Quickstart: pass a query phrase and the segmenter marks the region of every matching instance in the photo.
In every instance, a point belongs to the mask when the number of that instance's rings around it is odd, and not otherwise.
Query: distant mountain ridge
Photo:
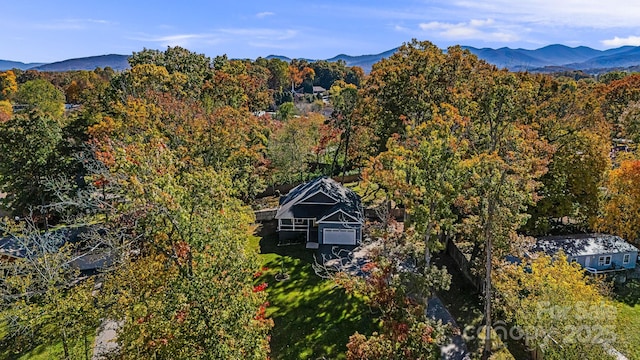
[[[0,61],[0,71],[8,70],[13,69],[18,69],[25,70],[38,66],[43,65],[43,63],[24,63],[15,61],[1,60]]]
[[[127,55],[110,54],[108,55],[103,55],[70,59],[46,64],[42,63],[35,63],[27,64],[19,62],[3,60],[0,60],[0,71],[8,70],[16,68],[23,70],[54,71],[58,72],[80,70],[94,70],[98,67],[102,68],[109,67],[117,71],[121,71],[129,68],[128,60],[129,56]]]
[[[32,69],[40,71],[62,71],[83,70],[87,70],[91,71],[96,69],[98,67],[102,68],[109,67],[116,71],[121,71],[129,68],[128,55],[108,54],[110,55],[104,55],[80,58],[70,59],[58,62],[51,63],[34,67]]]
[[[564,45],[554,44],[533,50],[523,49],[513,49],[506,47],[496,49],[461,46],[480,58],[500,68],[506,68],[513,71],[524,71],[550,73],[551,72],[580,70],[585,72],[594,74],[607,72],[613,70],[635,69],[640,68],[640,47],[634,46],[624,46],[617,48],[605,50],[598,50],[583,46],[569,47]],[[0,60],[0,70],[5,70],[13,68],[48,71],[93,70],[97,67],[110,67],[117,71],[125,70],[130,67],[127,61],[129,56],[124,55],[112,54],[73,59],[47,64],[27,64],[19,62]],[[328,61],[344,61],[347,66],[361,66],[366,73],[370,72],[373,65],[382,59],[387,58],[394,54],[398,48],[394,48],[378,54],[356,56],[341,54],[325,60]],[[278,55],[268,55],[267,59],[276,58],[286,61],[291,61],[289,57]],[[311,62],[317,60],[311,59],[305,59]]]
[[[467,46],[463,47],[482,59],[501,68],[507,68],[513,71],[522,71],[545,72],[550,69],[554,71],[563,70],[579,70],[590,72],[599,73],[615,69],[623,69],[640,65],[640,47],[628,46],[605,50],[598,50],[583,46],[577,47],[571,47],[556,44],[534,50],[501,48],[497,49],[485,48],[480,49]]]
[[[569,47],[564,45],[554,44],[533,50],[523,49],[513,49],[506,47],[497,49],[487,48],[477,48],[469,46],[461,46],[478,57],[500,68],[506,68],[513,71],[527,71],[548,73],[552,72],[580,70],[591,73],[602,73],[617,69],[624,69],[640,66],[640,47],[628,46],[605,50],[597,50],[585,46]],[[371,69],[372,65],[384,58],[388,58],[399,49],[395,48],[378,54],[355,56],[341,54],[326,60],[331,61],[344,60],[348,66],[360,66],[368,73]],[[271,55],[267,58],[278,58],[286,61],[290,61],[288,57]]]

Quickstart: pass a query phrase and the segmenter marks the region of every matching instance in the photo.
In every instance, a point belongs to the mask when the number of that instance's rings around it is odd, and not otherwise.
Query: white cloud
[[[421,23],[418,25],[420,29],[429,35],[435,35],[439,37],[451,40],[463,40],[474,39],[486,41],[491,41],[510,42],[517,41],[520,37],[514,32],[509,30],[509,26],[502,26],[496,23],[494,19],[490,19],[483,20],[473,19],[467,22],[454,23],[450,23],[434,21],[426,23]]]
[[[68,19],[54,20],[50,22],[46,23],[35,24],[34,27],[39,29],[54,30],[84,30],[96,25],[99,26],[103,26],[116,24],[110,21],[101,19],[94,19],[88,18],[86,19]]]
[[[629,36],[625,38],[621,38],[617,36],[616,36],[612,39],[602,40],[601,43],[606,46],[615,47],[626,46],[624,45],[640,46],[640,36]]]
[[[132,38],[135,40],[153,42],[159,43],[160,45],[173,47],[177,46],[186,47],[197,43],[212,44],[220,43],[222,39],[215,34],[205,33],[200,34],[180,34],[161,36],[147,36]]]
[[[205,46],[232,42],[238,44],[244,44],[250,47],[261,47],[288,48],[292,40],[298,36],[298,31],[290,29],[248,28],[226,28],[224,29],[217,29],[210,32],[202,33],[191,33],[160,35],[144,35],[133,37],[131,39],[144,42],[152,42],[164,47],[168,46],[172,47],[177,46],[188,48],[195,48]]]
[[[249,38],[255,39],[266,40],[276,40],[280,41],[292,39],[298,34],[298,30],[286,29],[280,29],[258,28],[227,28],[217,30],[222,33]]]
[[[523,0],[519,1],[507,0],[498,0],[476,1],[462,0],[453,2],[453,6],[460,11],[467,11],[481,17],[490,14],[493,18],[504,21],[511,21],[519,23],[529,23],[542,25],[557,26],[608,28],[623,27],[636,27],[640,20],[640,2],[633,0],[609,0],[605,1],[597,0]]]
[[[273,12],[265,11],[267,12],[261,12],[256,14],[256,17],[261,18],[263,18],[269,16],[273,16],[276,14]]]

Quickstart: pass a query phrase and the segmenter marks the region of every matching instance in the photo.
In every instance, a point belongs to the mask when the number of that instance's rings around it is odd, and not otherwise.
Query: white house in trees
[[[568,261],[578,263],[586,270],[591,273],[603,273],[635,269],[638,256],[638,249],[620,237],[612,235],[595,233],[597,234],[584,234],[542,237],[538,239],[533,249],[534,251],[543,252],[552,256],[561,250],[566,254]]]

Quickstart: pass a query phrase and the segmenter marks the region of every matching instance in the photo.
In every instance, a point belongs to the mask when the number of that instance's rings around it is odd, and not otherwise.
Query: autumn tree
[[[619,121],[620,125],[622,128],[622,135],[625,139],[629,139],[635,143],[640,143],[640,101],[635,101],[629,103],[620,116]]]
[[[209,114],[198,103],[174,98],[169,94],[152,94],[139,99],[129,98],[126,104],[115,108],[114,117],[105,117],[90,129],[99,159],[108,166],[123,188],[119,195],[127,198],[117,210],[133,226],[125,238],[138,255],[135,259],[126,259],[106,280],[105,301],[112,310],[109,316],[124,323],[118,333],[119,356],[123,358],[146,358],[169,357],[181,359],[206,358],[265,358],[268,351],[268,331],[272,323],[264,317],[265,294],[253,290],[253,275],[257,266],[255,253],[247,247],[254,215],[239,199],[241,190],[234,177],[237,172],[244,175],[248,170],[234,162],[250,151],[237,136],[251,136],[250,132],[238,131],[244,119],[237,116],[234,109],[222,108],[220,113]]]
[[[606,351],[616,339],[615,326],[616,309],[601,292],[605,287],[596,280],[588,278],[579,264],[569,262],[564,254],[560,254],[553,259],[547,255],[539,254],[538,258],[518,264],[503,264],[498,272],[494,273],[495,284],[499,300],[499,307],[509,319],[518,326],[518,331],[505,331],[505,335],[509,334],[523,338],[530,349],[540,348],[546,358],[563,359],[604,359],[613,357]]]
[[[606,170],[610,167],[609,155],[610,151],[610,127],[600,112],[600,102],[593,86],[582,82],[566,81],[562,82],[541,75],[536,77],[534,85],[537,89],[533,106],[529,111],[531,117],[528,123],[538,129],[540,136],[546,139],[553,148],[553,154],[548,165],[549,170],[541,179],[542,186],[538,192],[539,201],[527,211],[531,216],[526,227],[527,233],[544,235],[554,231],[559,231],[569,223],[580,231],[586,231],[592,226],[600,207],[600,191]]]
[[[18,90],[17,79],[14,72],[10,70],[4,72],[0,72],[0,101],[6,101],[11,100],[14,95]]]
[[[191,96],[199,97],[204,81],[211,76],[210,66],[211,64],[211,59],[203,54],[198,54],[178,46],[174,47],[169,47],[164,51],[145,49],[139,52],[135,52],[129,57],[128,61],[132,68],[138,65],[153,65],[165,68],[169,75],[179,73],[186,77],[184,83],[184,91]]]
[[[388,150],[375,157],[363,172],[363,178],[368,185],[383,189],[390,199],[405,206],[409,219],[406,227],[415,228],[417,239],[427,267],[430,263],[431,251],[442,249],[441,236],[446,232],[451,233],[457,217],[452,206],[459,194],[464,180],[463,160],[467,151],[468,142],[464,137],[468,120],[461,117],[452,106],[442,108],[442,114],[436,113],[431,120],[418,124],[409,124],[404,137],[396,136],[390,139],[386,146]]]
[[[304,60],[299,60],[295,59],[290,62],[288,69],[289,79],[291,86],[291,92],[294,93],[296,87],[300,85],[305,81],[312,81],[315,76],[314,70],[308,66],[308,63]]]
[[[378,246],[374,246],[369,254],[370,261],[361,267],[362,275],[357,277],[344,272],[337,273],[335,277],[336,282],[345,288],[348,293],[356,293],[362,295],[372,309],[380,324],[380,330],[368,336],[356,333],[350,337],[347,346],[347,359],[361,360],[368,359],[440,359],[440,344],[444,341],[447,328],[440,323],[427,318],[425,314],[425,303],[420,296],[434,290],[447,290],[451,279],[446,270],[433,267],[415,267],[415,251],[410,232],[401,231],[393,219],[386,219],[367,228],[376,243],[383,242]]]
[[[640,160],[626,160],[621,163],[620,167],[610,171],[605,182],[605,199],[602,211],[602,217],[597,220],[596,227],[599,231],[611,233],[619,236],[640,245],[640,227],[637,220],[637,215],[640,211]]]
[[[0,100],[0,123],[6,122],[7,121],[12,117],[13,113],[13,109],[12,104],[8,101],[4,100]]]

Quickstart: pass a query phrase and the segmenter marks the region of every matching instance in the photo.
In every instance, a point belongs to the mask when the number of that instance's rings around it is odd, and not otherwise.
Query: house
[[[279,206],[275,217],[278,221],[278,231],[280,242],[291,242],[299,239],[305,242],[307,248],[317,249],[322,245],[338,245],[353,246],[359,244],[362,238],[362,229],[364,222],[364,213],[359,196],[349,189],[328,177],[321,177],[293,188],[286,196],[280,198]]]
[[[327,91],[326,89],[320,86],[313,86],[312,89],[313,94],[316,95],[320,94],[321,95],[325,95]]]
[[[25,257],[27,252],[25,248],[21,244],[18,239],[12,236],[8,236],[0,238],[0,263],[5,262],[11,262],[17,259]]]
[[[589,272],[594,274],[635,269],[638,256],[638,249],[623,239],[617,236],[604,234],[580,234],[576,235],[554,236],[539,238],[533,248],[533,251],[543,252],[552,256],[562,250],[566,255],[569,262],[577,262]]]

